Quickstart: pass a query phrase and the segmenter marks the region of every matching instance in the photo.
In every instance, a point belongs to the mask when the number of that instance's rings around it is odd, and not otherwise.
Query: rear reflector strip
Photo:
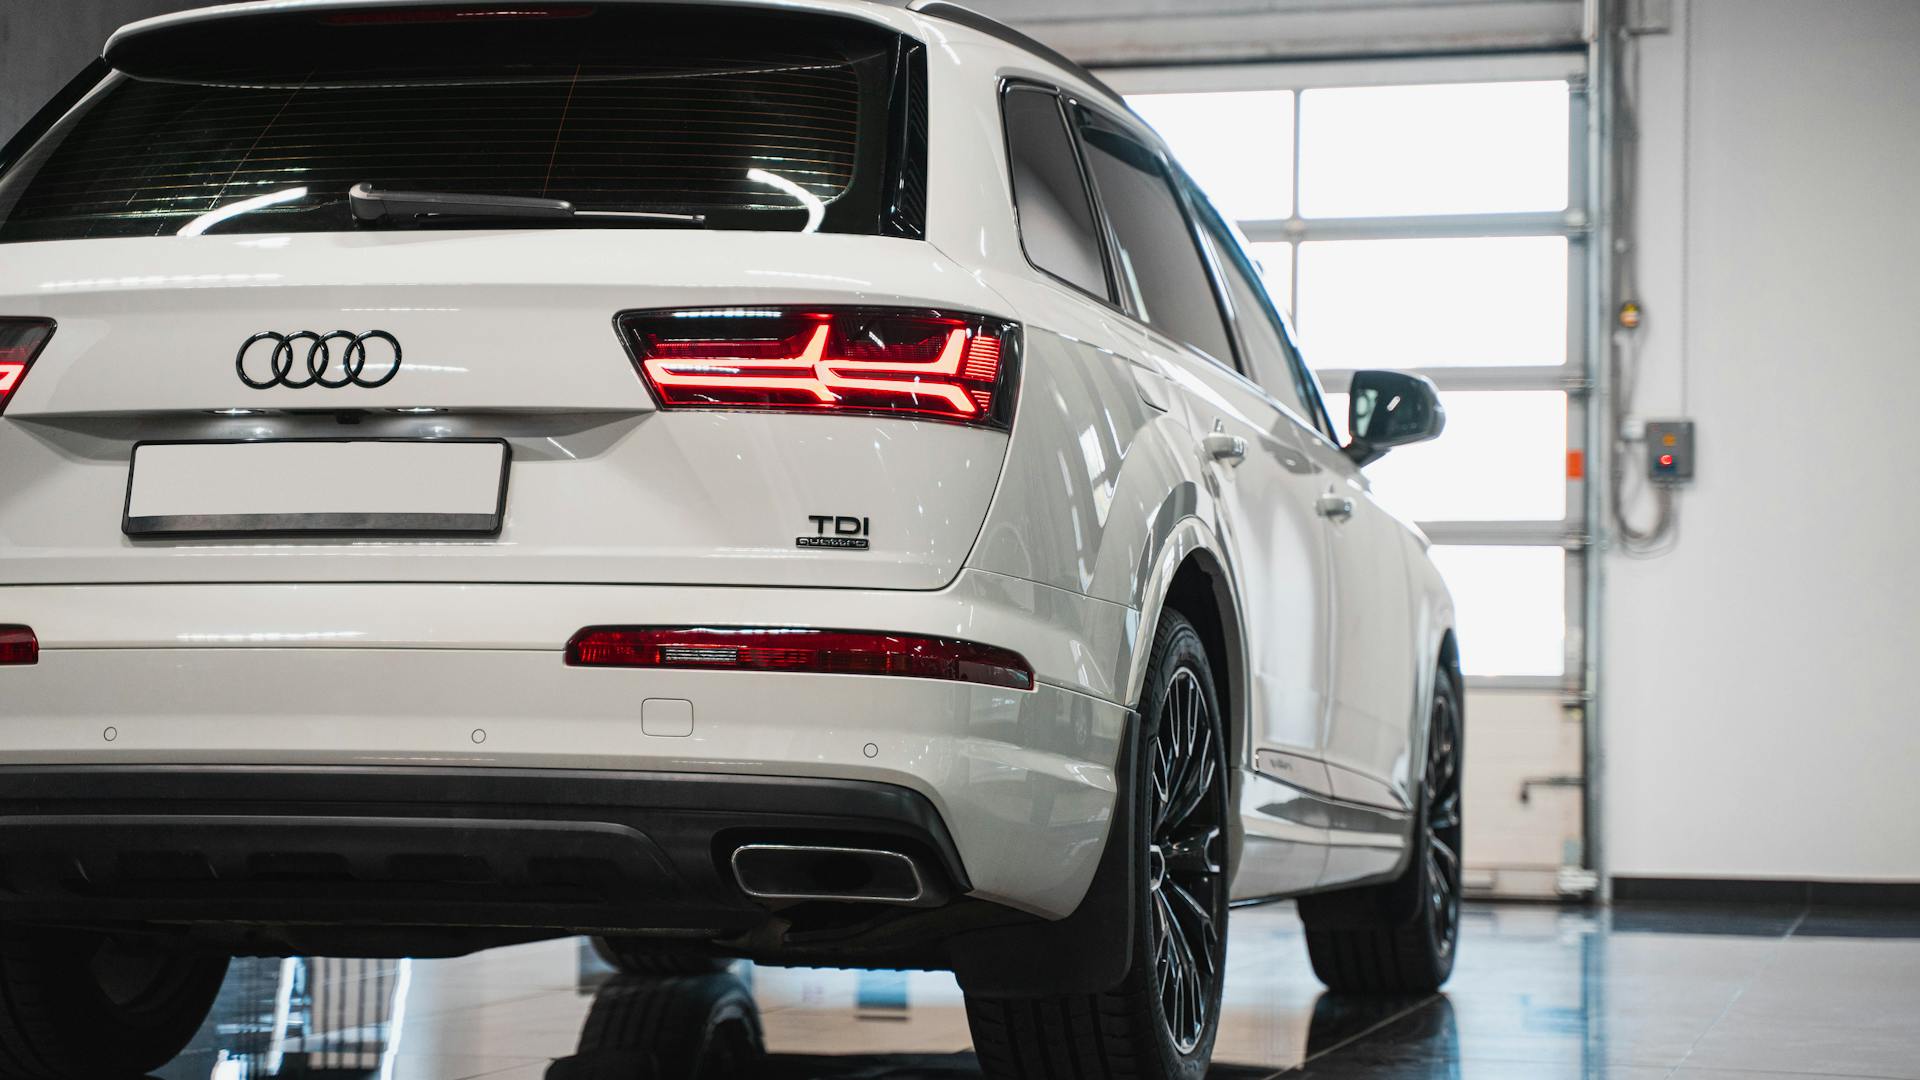
[[[23,626],[0,626],[0,666],[20,666],[37,664],[39,650],[36,636],[31,629]]]
[[[51,336],[55,326],[51,320],[40,319],[0,317],[0,414],[4,413],[7,406],[23,381],[34,360]]]
[[[890,676],[947,680],[1027,690],[1033,687],[1033,672],[1023,657],[1012,651],[954,639],[840,630],[724,628],[590,627],[578,632],[567,645],[566,661],[570,666],[772,671]]]
[[[981,317],[920,310],[827,307],[798,309],[700,309],[626,314],[619,320],[640,372],[663,408],[752,409],[819,411],[926,418],[1004,428],[1010,425],[1015,369],[1015,329],[1011,324]]]

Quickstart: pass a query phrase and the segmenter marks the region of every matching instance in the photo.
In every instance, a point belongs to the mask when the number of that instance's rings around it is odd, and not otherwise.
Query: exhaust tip
[[[776,844],[748,844],[736,848],[730,860],[741,890],[758,900],[864,902],[915,906],[939,902],[915,860],[906,854],[882,849]]]

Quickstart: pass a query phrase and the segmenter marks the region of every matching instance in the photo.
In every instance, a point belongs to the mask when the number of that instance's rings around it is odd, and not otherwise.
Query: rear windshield
[[[623,225],[834,232],[917,237],[923,234],[925,147],[924,63],[917,43],[878,26],[839,17],[738,8],[539,4],[502,8],[367,8],[265,15],[149,32],[114,49],[111,74],[81,107],[43,133],[0,178],[0,242],[215,233],[343,231],[394,224],[356,225],[347,191],[360,183],[384,190],[562,199],[579,209],[701,216],[700,224],[670,218],[622,220]],[[603,226],[606,220],[452,217],[438,223],[465,228]]]

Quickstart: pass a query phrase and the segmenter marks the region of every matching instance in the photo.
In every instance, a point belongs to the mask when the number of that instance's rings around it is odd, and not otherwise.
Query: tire
[[[208,1016],[230,963],[226,956],[190,952],[153,939],[119,939],[96,934],[28,928],[0,928],[0,1075],[12,1080],[113,1080],[143,1076],[171,1061],[188,1043]]]
[[[731,959],[682,950],[643,938],[617,938],[595,937],[591,942],[597,955],[621,974],[639,976],[707,975],[728,971],[732,963]]]
[[[1199,635],[1181,614],[1168,610],[1157,628],[1142,705],[1141,754],[1128,790],[1137,800],[1134,835],[1108,841],[1133,843],[1138,863],[1133,925],[1113,947],[1130,951],[1129,973],[1113,991],[1092,995],[1028,998],[967,996],[967,1012],[984,1076],[1000,1080],[1198,1080],[1205,1073],[1218,1029],[1225,961],[1227,905],[1226,833],[1229,780],[1223,725],[1213,675]]]
[[[1422,994],[1436,991],[1451,975],[1457,953],[1461,891],[1463,713],[1457,684],[1449,671],[1441,670],[1436,678],[1420,804],[1408,865],[1397,880],[1380,885],[1303,897],[1300,904],[1312,968],[1331,991],[1361,994]]]
[[[731,973],[664,978],[617,977],[599,989],[582,1031],[576,1055],[556,1060],[546,1072],[546,1080],[725,1080],[760,1075],[766,1055],[759,1012],[747,985]]]

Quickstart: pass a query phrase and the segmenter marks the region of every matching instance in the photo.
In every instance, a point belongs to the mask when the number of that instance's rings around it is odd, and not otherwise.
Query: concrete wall
[[[1637,412],[1651,418],[1689,413],[1700,422],[1700,478],[1683,498],[1679,547],[1657,560],[1609,559],[1606,607],[1607,830],[1614,874],[1920,880],[1920,709],[1913,704],[1920,667],[1920,512],[1906,412],[1920,390],[1920,6],[1912,0],[1697,0],[1677,11],[1675,35],[1645,39],[1641,186],[1646,383]]]

